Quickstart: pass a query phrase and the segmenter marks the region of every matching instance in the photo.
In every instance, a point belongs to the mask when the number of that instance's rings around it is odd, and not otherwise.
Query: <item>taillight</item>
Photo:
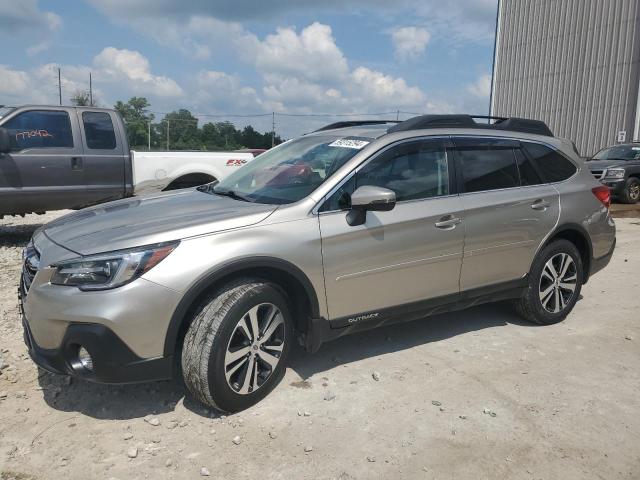
[[[592,189],[592,191],[596,198],[607,208],[609,208],[611,204],[611,193],[609,188],[605,186],[599,186]]]

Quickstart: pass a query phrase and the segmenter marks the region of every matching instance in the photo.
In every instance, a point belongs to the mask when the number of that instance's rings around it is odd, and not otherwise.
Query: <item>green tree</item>
[[[127,102],[117,101],[114,107],[120,114],[126,124],[129,144],[132,149],[139,148],[147,148],[149,139],[149,124],[153,122],[154,116],[147,111],[150,106],[148,100],[144,97],[133,97]],[[157,135],[152,135],[152,146],[157,147],[158,143]]]
[[[166,148],[167,140],[167,131],[169,136],[169,149],[174,150],[198,150],[202,149],[201,137],[197,118],[193,116],[189,110],[185,109],[181,109],[167,114],[162,120],[158,126],[159,135],[162,148]]]
[[[90,106],[90,97],[88,91],[77,90],[70,99],[72,105],[79,106]]]

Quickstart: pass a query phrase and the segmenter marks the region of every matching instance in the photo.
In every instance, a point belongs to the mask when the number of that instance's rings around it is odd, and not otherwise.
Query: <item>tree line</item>
[[[133,97],[126,102],[117,101],[114,107],[121,115],[126,125],[129,144],[131,149],[146,150],[149,146],[149,141],[152,150],[166,150],[168,145],[169,150],[235,150],[243,148],[260,149],[267,149],[282,142],[281,136],[276,135],[272,138],[272,132],[259,133],[250,124],[241,129],[237,129],[230,121],[216,122],[208,122],[200,126],[197,118],[193,116],[189,110],[181,109],[168,113],[159,122],[149,110],[150,104],[145,97]],[[88,105],[88,94],[80,93],[71,98],[72,103],[79,105]]]

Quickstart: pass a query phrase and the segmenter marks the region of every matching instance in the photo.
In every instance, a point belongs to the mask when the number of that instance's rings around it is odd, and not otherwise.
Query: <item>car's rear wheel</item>
[[[583,277],[583,267],[581,257],[575,245],[567,240],[561,239],[553,242],[546,246],[537,256],[533,263],[528,280],[528,285],[525,295],[515,302],[517,312],[524,318],[532,322],[544,325],[548,325],[562,321],[572,310],[580,295]]]
[[[254,279],[243,279],[227,286],[204,301],[196,313],[185,337],[181,361],[184,381],[188,389],[196,399],[207,405],[231,412],[246,409],[263,399],[278,383],[282,378],[293,337],[292,320],[286,297],[276,285]]]
[[[640,202],[640,180],[634,177],[630,177],[626,182],[625,187],[622,194],[620,199],[627,204],[634,204]]]

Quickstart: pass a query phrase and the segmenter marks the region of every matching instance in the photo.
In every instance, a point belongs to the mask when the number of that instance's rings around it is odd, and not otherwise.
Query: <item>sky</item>
[[[58,104],[57,68],[61,68],[63,104],[77,91],[88,90],[89,71],[92,75],[94,98],[100,106],[111,106],[117,101],[140,95],[147,98],[156,117],[179,108],[187,108],[203,122],[230,120],[240,127],[250,123],[260,131],[271,131],[272,112],[276,112],[276,131],[287,139],[331,122],[351,118],[383,118],[410,117],[412,113],[459,113],[488,114],[497,0],[192,0],[0,0],[0,40],[4,48],[0,61],[0,105]]]

